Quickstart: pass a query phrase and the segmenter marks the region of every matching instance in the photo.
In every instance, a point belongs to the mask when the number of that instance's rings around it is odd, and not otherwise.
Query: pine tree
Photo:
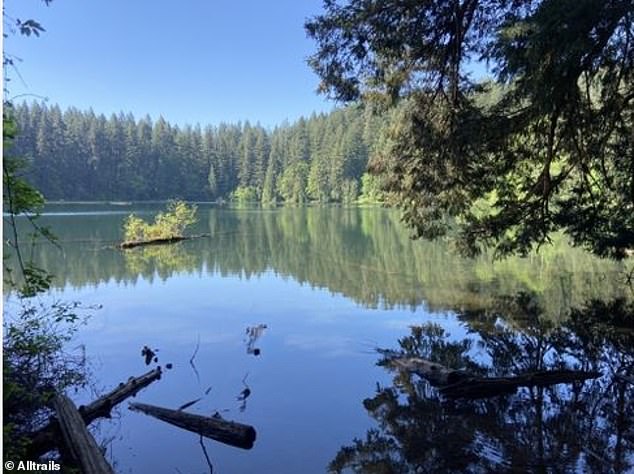
[[[359,110],[352,109],[345,113],[314,114],[307,120],[302,118],[293,124],[285,123],[269,133],[261,126],[222,124],[216,128],[209,126],[202,131],[200,126],[173,126],[161,117],[154,123],[149,116],[137,120],[130,114],[113,114],[108,119],[91,111],[83,112],[70,108],[62,113],[59,108],[35,103],[18,105],[14,114],[23,131],[14,143],[14,150],[30,162],[29,174],[49,199],[110,200],[163,199],[174,197],[193,199],[229,198],[241,186],[241,196],[255,196],[263,203],[286,201],[298,203],[311,199],[320,202],[344,199],[345,190],[354,188],[365,168],[367,157],[363,152],[368,146],[358,143],[363,120]]]
[[[254,155],[254,160],[252,184],[256,189],[259,197],[261,197],[265,179],[270,149],[269,138],[265,131],[262,127],[258,126],[256,130],[256,137]]]

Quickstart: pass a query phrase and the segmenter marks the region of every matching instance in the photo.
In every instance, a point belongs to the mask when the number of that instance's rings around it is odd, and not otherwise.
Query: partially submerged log
[[[123,242],[118,246],[122,249],[129,249],[141,246],[170,244],[190,239],[192,237],[178,236],[173,236],[168,238],[159,238],[146,240],[128,241]]]
[[[54,400],[54,405],[65,449],[64,452],[69,454],[73,462],[77,464],[83,473],[98,474],[114,474],[112,467],[108,464],[104,457],[95,440],[88,431],[80,414],[73,402],[66,395],[57,395]]]
[[[157,238],[153,239],[141,240],[125,241],[119,244],[119,248],[123,250],[126,249],[130,249],[142,246],[157,245],[162,245],[175,243],[183,241],[188,240],[205,237],[209,237],[211,234],[197,234],[199,235],[183,236],[174,236],[163,238]]]
[[[252,449],[256,436],[256,431],[252,426],[230,421],[215,417],[207,417],[189,413],[179,410],[169,409],[141,403],[129,403],[129,409],[143,413],[184,429],[214,440],[229,445],[245,449]]]
[[[130,397],[135,397],[138,392],[149,385],[153,382],[160,379],[162,375],[162,367],[158,367],[136,378],[131,378],[125,383],[121,383],[116,389],[85,406],[80,406],[79,410],[83,417],[88,423],[98,417],[109,417],[113,407]]]
[[[398,369],[414,373],[425,379],[441,393],[448,398],[485,398],[505,394],[515,393],[519,387],[548,386],[563,383],[571,383],[599,377],[602,373],[594,371],[557,370],[545,371],[536,371],[515,376],[503,377],[483,377],[461,370],[450,369],[442,365],[425,359],[412,357],[413,358],[396,358],[390,361],[391,365]]]
[[[112,408],[126,399],[135,396],[141,390],[160,378],[162,373],[161,367],[156,368],[138,377],[130,378],[126,383],[122,383],[115,389],[96,400],[85,406],[80,406],[78,410],[83,420],[85,425],[89,425],[94,420],[101,417],[105,417],[109,418]],[[59,439],[59,426],[57,420],[53,420],[32,435],[29,450],[29,457],[34,459],[54,449]]]

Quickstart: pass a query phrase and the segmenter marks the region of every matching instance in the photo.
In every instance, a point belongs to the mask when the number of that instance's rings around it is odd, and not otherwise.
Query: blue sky
[[[13,73],[9,89],[10,95],[31,94],[47,97],[49,102],[86,109],[91,107],[98,113],[131,112],[138,117],[148,114],[155,118],[162,114],[170,122],[211,124],[248,120],[270,126],[316,111],[329,111],[335,104],[316,94],[318,79],[304,62],[314,49],[314,43],[307,38],[303,28],[305,19],[321,12],[321,0],[188,0],[176,1],[154,0],[54,0],[48,8],[41,0],[5,0],[7,14],[22,19],[35,18],[47,31],[39,38],[14,35],[5,40],[5,51],[21,58],[18,68],[25,84]]]

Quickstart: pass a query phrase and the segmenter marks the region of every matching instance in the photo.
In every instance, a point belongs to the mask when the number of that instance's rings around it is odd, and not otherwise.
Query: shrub
[[[83,351],[76,354],[68,353],[65,348],[72,339],[80,322],[85,319],[79,315],[85,310],[79,303],[55,303],[49,306],[42,303],[34,303],[31,299],[19,298],[19,309],[13,313],[5,306],[3,327],[4,331],[3,344],[3,405],[4,409],[3,432],[3,443],[5,459],[15,459],[24,458],[28,442],[28,435],[45,424],[51,415],[50,402],[55,393],[61,393],[69,389],[79,389],[87,384],[87,369]]]
[[[254,202],[258,202],[258,193],[256,188],[251,186],[240,186],[232,193],[232,200],[233,200],[241,204],[245,203]]]
[[[165,212],[159,212],[155,218],[154,223],[150,224],[132,214],[128,217],[124,223],[124,241],[138,241],[158,239],[167,239],[175,237],[181,237],[185,229],[196,222],[196,205],[189,205],[183,201],[170,201]]]

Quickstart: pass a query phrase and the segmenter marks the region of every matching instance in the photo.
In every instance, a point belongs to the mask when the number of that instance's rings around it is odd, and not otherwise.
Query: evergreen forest
[[[139,119],[130,114],[121,113],[110,117],[74,108],[63,110],[57,105],[34,102],[18,104],[13,112],[20,132],[12,145],[13,154],[27,160],[27,179],[49,200],[158,200],[174,198],[203,201],[232,199],[237,201],[270,203],[353,202],[363,193],[365,200],[378,200],[376,177],[364,174],[371,151],[378,141],[379,118],[355,106],[305,118],[270,129],[247,121],[235,124],[222,123],[217,126],[181,126],[170,123],[161,117],[153,121],[149,116]]]

